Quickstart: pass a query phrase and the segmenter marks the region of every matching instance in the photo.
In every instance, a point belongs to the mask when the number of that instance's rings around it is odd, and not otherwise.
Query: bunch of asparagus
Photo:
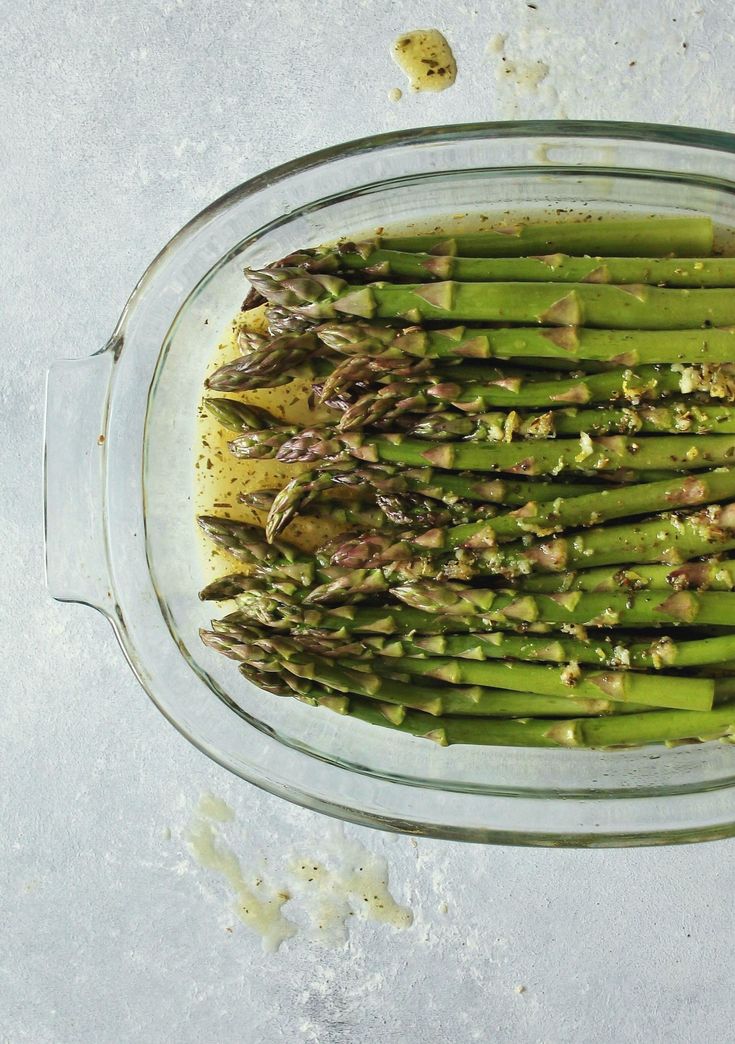
[[[253,288],[243,307],[265,303],[270,335],[240,332],[241,356],[209,377],[206,409],[231,434],[230,449],[238,460],[270,459],[302,465],[284,487],[241,494],[242,502],[262,513],[263,530],[229,518],[200,517],[202,530],[241,563],[241,569],[215,580],[200,595],[205,600],[230,602],[228,614],[201,633],[205,644],[237,661],[244,676],[264,689],[438,742],[566,747],[611,747],[729,737],[735,734],[735,555],[735,436],[735,258],[712,256],[712,222],[703,218],[659,218],[508,226],[457,237],[407,236],[305,250],[247,275]],[[329,408],[328,421],[308,427],[285,423],[240,399],[219,394],[277,387],[304,375],[311,379],[314,402]],[[282,531],[298,514],[335,523],[342,531],[312,554],[282,539]]]

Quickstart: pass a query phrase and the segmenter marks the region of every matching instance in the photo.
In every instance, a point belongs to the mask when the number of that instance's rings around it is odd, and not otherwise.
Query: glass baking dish
[[[162,713],[199,748],[231,771],[269,791],[323,812],[382,828],[474,841],[555,846],[616,846],[705,840],[735,834],[735,747],[723,743],[609,752],[461,747],[444,748],[264,693],[247,684],[230,662],[202,646],[197,634],[211,613],[195,596],[203,580],[200,546],[194,521],[193,480],[197,409],[205,366],[244,295],[243,266],[260,266],[297,248],[376,225],[425,226],[440,217],[448,229],[465,214],[612,213],[704,213],[723,226],[735,226],[735,136],[702,130],[632,124],[569,122],[511,122],[421,129],[367,138],[310,155],[253,178],[215,202],[182,229],[152,263],[131,295],[109,343],[91,358],[56,363],[48,376],[46,427],[46,544],[48,588],[56,599],[86,603],[106,614],[135,673]]]

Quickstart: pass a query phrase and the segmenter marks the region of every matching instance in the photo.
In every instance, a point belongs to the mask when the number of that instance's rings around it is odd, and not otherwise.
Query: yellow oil
[[[411,91],[436,92],[441,91],[452,85],[455,81],[457,69],[453,53],[445,37],[437,29],[424,29],[402,33],[393,44],[391,52],[395,61],[409,79]]]
[[[264,525],[265,515],[243,505],[238,498],[243,493],[259,489],[283,487],[295,474],[308,469],[308,465],[287,465],[274,460],[238,460],[228,451],[228,444],[236,434],[224,430],[202,405],[198,412],[197,452],[195,459],[195,497],[196,513],[231,518],[257,525]],[[242,393],[226,392],[227,397],[261,407],[288,423],[307,425],[324,423],[333,415],[325,409],[311,410],[307,404],[312,380],[304,377],[284,386]],[[236,316],[206,369],[203,379],[220,367],[240,355],[237,339],[238,332],[243,329],[265,332],[264,309],[259,308]],[[339,532],[339,527],[324,520],[304,516],[296,519],[283,533],[284,539],[310,550],[315,548]],[[210,578],[236,568],[242,570],[242,565],[225,551],[205,541],[205,570]],[[216,397],[219,393],[212,392],[202,395]]]

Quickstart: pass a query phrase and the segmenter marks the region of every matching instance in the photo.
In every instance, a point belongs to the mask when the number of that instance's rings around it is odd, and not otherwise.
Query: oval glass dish
[[[416,130],[366,139],[316,153],[258,176],[213,203],[174,237],[136,286],[109,343],[92,358],[56,364],[49,373],[46,438],[46,534],[48,587],[55,598],[89,604],[107,615],[135,672],[157,706],[186,737],[223,766],[269,791],[323,812],[382,828],[474,841],[532,845],[601,846],[686,842],[735,835],[735,746],[720,742],[608,752],[456,746],[445,748],[261,692],[245,682],[231,663],[203,646],[197,634],[212,612],[196,598],[204,578],[200,540],[195,523],[193,464],[197,446],[197,412],[205,367],[245,294],[244,266],[257,268],[298,248],[380,225],[453,228],[454,215],[623,214],[702,213],[723,227],[735,226],[735,136],[708,131],[614,123],[488,123]]]

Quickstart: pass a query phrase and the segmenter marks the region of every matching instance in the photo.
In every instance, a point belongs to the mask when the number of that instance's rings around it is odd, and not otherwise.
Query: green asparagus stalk
[[[308,429],[286,424],[263,430],[241,429],[241,434],[229,445],[233,454],[241,459],[285,459],[290,462],[300,459],[292,457],[295,451],[305,454],[301,462],[318,459],[328,462],[330,466],[345,465],[347,455],[355,445],[354,437],[343,442],[343,432],[332,426]],[[380,434],[388,442],[400,444],[406,439],[436,442],[456,439],[462,430],[472,433],[462,439],[466,442],[494,442],[511,441],[511,436],[520,426],[527,427],[527,437],[544,439],[552,436],[557,423],[553,416],[540,415],[527,425],[517,414],[510,413],[504,418],[505,426],[500,429],[501,415],[483,414],[472,420],[457,413],[457,421],[445,414],[429,415],[412,418],[415,433],[411,429]],[[629,433],[633,430],[634,419],[625,415],[625,411],[600,411],[602,420],[611,413]],[[560,423],[559,427],[572,429],[581,427],[571,415]],[[728,424],[720,426],[715,420],[713,434],[721,434]],[[663,472],[650,477],[665,477],[667,473]],[[291,443],[295,436],[299,438],[298,443]],[[355,467],[360,454],[355,454]],[[400,419],[395,426],[404,426]],[[580,434],[590,434],[585,428]],[[602,424],[604,430],[612,426]],[[651,469],[643,469],[649,476]],[[626,482],[631,474],[625,474]],[[369,438],[378,433],[371,432]]]
[[[251,575],[243,573],[231,573],[216,579],[205,586],[198,594],[201,601],[223,601],[233,599],[254,587],[260,589],[260,583],[253,580]]]
[[[387,517],[380,507],[368,501],[346,501],[322,500],[312,504],[301,514],[314,519],[322,519],[338,525],[358,526],[367,530],[387,526]],[[251,491],[240,495],[240,501],[261,512],[268,512],[279,491],[262,489],[257,491]],[[428,514],[420,517],[427,518],[444,518],[439,524],[450,524],[451,517],[448,513],[443,516],[437,511],[436,515]]]
[[[612,681],[609,686],[623,698],[616,700],[608,697],[604,684],[588,686],[592,695],[584,696],[579,691],[567,688],[559,695],[527,692],[511,687],[505,689],[480,686],[443,685],[439,687],[412,681],[410,685],[372,671],[368,672],[346,661],[338,665],[306,654],[302,656],[284,652],[284,647],[294,644],[277,638],[265,642],[266,647],[273,649],[274,655],[264,660],[258,660],[258,655],[270,656],[256,645],[236,647],[242,656],[247,656],[267,672],[285,671],[305,680],[323,685],[331,691],[358,695],[423,711],[433,715],[468,715],[478,717],[567,717],[571,714],[583,715],[617,713],[616,704],[632,702],[638,710],[645,710],[646,706],[627,699],[628,691],[634,688],[655,688],[641,683],[648,676],[629,673],[624,676],[625,687]],[[554,687],[549,676],[539,683],[545,687]],[[528,670],[547,671],[542,666]],[[701,686],[701,679],[695,679],[695,686]],[[433,676],[427,670],[426,674],[429,679]],[[416,660],[411,665],[424,663]]]
[[[604,348],[599,341],[597,347],[603,359],[584,359],[584,369],[589,373],[603,372],[617,365],[626,365],[643,338],[657,338],[659,334],[636,331],[594,331],[572,328],[545,329],[512,327],[498,342],[494,339],[502,327],[486,329],[459,326],[427,330],[415,325],[401,327],[373,324],[362,321],[350,323],[334,321],[313,326],[314,332],[331,352],[345,356],[393,356],[410,355],[435,359],[437,365],[487,359],[494,356],[505,361],[511,360],[519,369],[564,371],[580,369],[581,356],[574,351],[578,338],[626,338],[621,344],[622,358],[616,362],[606,361],[615,354],[613,343]],[[695,331],[666,332],[667,339],[682,338],[693,355],[696,344],[701,351],[692,362],[716,362],[707,354],[705,334]],[[524,352],[522,339],[527,333],[538,344],[540,355]],[[514,330],[521,339],[520,348],[515,350],[516,341],[509,336]],[[676,358],[663,360],[669,362],[685,361],[678,352]],[[588,346],[583,349],[585,355],[591,354],[594,349]],[[635,340],[635,346],[628,343],[631,338]],[[493,337],[492,344],[487,338],[491,333]],[[730,361],[731,355],[722,361]]]
[[[388,250],[368,241],[354,244],[342,244],[337,248],[298,254],[289,259],[289,264],[314,272],[362,273],[372,279],[390,280],[395,278],[418,283],[436,280],[454,280],[464,282],[555,282],[633,284],[647,284],[682,288],[735,287],[735,259],[730,257],[690,258],[570,256],[561,252],[515,258],[479,258]]]
[[[324,494],[325,499],[308,508],[301,514],[328,519],[341,524],[362,525],[364,529],[379,528],[385,525],[386,519],[394,525],[404,527],[425,527],[451,525],[492,517],[500,510],[494,505],[458,499],[449,504],[415,493],[392,494],[376,491],[373,501],[363,500],[336,501],[328,496],[333,490],[326,490]],[[274,489],[263,489],[241,494],[240,501],[261,512],[269,512],[280,490]]]
[[[316,499],[334,488],[334,484],[372,489],[378,497],[398,496],[402,498],[416,495],[442,503],[451,508],[476,505],[501,503],[510,506],[526,504],[529,499],[542,502],[564,495],[574,495],[605,488],[599,485],[576,483],[517,481],[501,479],[478,480],[476,475],[435,472],[431,468],[405,469],[389,466],[369,466],[352,459],[339,460],[334,464],[318,470],[305,472],[290,481],[278,498],[288,517],[283,526]]]
[[[259,670],[257,666],[241,662],[239,668],[242,675],[250,682],[259,688],[282,697],[293,697],[297,695],[294,690],[283,677],[271,672]],[[334,710],[346,714],[349,704],[349,700],[341,695],[335,698]],[[320,705],[316,699],[307,700],[314,705]],[[324,690],[319,694],[329,698],[329,694]]]
[[[314,680],[321,683],[330,683],[334,691],[360,695],[400,705],[434,715],[463,715],[483,718],[568,718],[570,714],[577,716],[606,715],[620,713],[621,704],[604,698],[560,697],[521,693],[511,690],[474,687],[446,686],[439,689],[430,686],[424,687],[412,681],[407,694],[405,683],[382,678],[374,693],[370,692],[372,686],[365,681],[369,676],[362,671],[323,665],[313,673]],[[288,665],[289,671],[299,677],[300,671],[307,670],[307,680],[312,678],[312,672],[301,665]],[[637,704],[632,704],[639,712],[648,709]]]
[[[569,665],[561,670],[555,667],[520,662],[470,661],[462,659],[420,658],[405,657],[392,660],[392,667],[411,676],[432,678],[452,684],[476,684],[484,686],[503,686],[507,689],[563,698],[565,693],[573,693],[579,698],[598,699],[602,696],[615,702],[631,702],[648,706],[684,709],[711,709],[715,688],[713,679],[644,674],[633,671],[596,671]],[[489,717],[492,713],[489,705],[485,712]],[[467,713],[459,707],[455,713]],[[536,716],[544,716],[540,710]]]
[[[695,558],[732,549],[735,538],[735,504],[713,505],[700,511],[687,514],[664,514],[630,525],[591,528],[584,532],[528,544],[516,543],[499,547],[475,549],[474,567],[478,576],[483,571],[505,573],[509,570],[523,576],[536,569],[553,572],[631,562],[667,562],[673,565]],[[365,554],[356,556],[359,542],[349,541],[331,550],[331,564],[347,567],[381,565],[406,552],[409,543],[373,534],[365,544]],[[448,559],[438,554],[438,563]]]
[[[283,421],[270,414],[267,410],[228,398],[205,398],[202,403],[208,412],[226,429],[234,431],[265,430],[283,427]]]
[[[571,591],[586,591],[595,592],[648,589],[653,590],[682,590],[686,589],[728,591],[735,589],[735,560],[712,560],[688,562],[676,566],[666,565],[640,565],[614,570],[604,567],[560,574],[532,575],[523,578],[519,583],[524,591],[549,593]]]
[[[205,382],[207,388],[217,391],[247,390],[262,387],[273,387],[293,379],[292,371],[306,362],[314,362],[316,366],[315,372],[330,373],[331,367],[326,360],[320,360],[319,355],[325,354],[324,343],[311,333],[295,335],[287,334],[269,341],[252,351],[219,368]]]
[[[540,481],[494,477],[484,480],[472,473],[451,473],[428,468],[404,468],[397,465],[370,465],[348,458],[330,467],[331,482],[360,487],[364,485],[380,493],[393,494],[415,493],[451,504],[463,499],[512,507],[521,506],[529,501],[545,502],[561,496],[573,496],[606,488],[605,484],[597,482]],[[310,473],[315,479],[323,472],[315,471]]]
[[[241,600],[239,596],[236,600],[239,608],[222,621],[212,622],[213,629],[217,630],[222,626],[256,623],[277,630],[291,632],[295,629],[324,630],[342,636],[364,632],[372,634],[391,635],[412,632],[420,634],[439,634],[479,632],[494,628],[494,622],[478,614],[465,616],[443,616],[412,609],[405,605],[368,606],[342,605],[325,609],[303,605],[288,606],[274,602],[269,605],[248,598]],[[534,630],[543,633],[543,624]]]
[[[687,709],[629,714],[618,717],[568,720],[554,726],[540,718],[532,718],[526,723],[537,727],[529,731],[522,729],[514,735],[549,738],[563,746],[612,746],[698,737],[706,738],[731,733],[735,727],[735,707],[731,704],[713,709],[691,707]],[[359,692],[385,703],[394,695],[396,703],[401,703],[401,689],[373,674],[357,670],[341,669],[325,663],[289,661],[285,664],[265,661],[264,669],[279,670],[285,666],[288,671],[311,682],[328,685],[331,691]],[[482,701],[486,712],[492,712],[493,696],[480,697],[476,704],[464,692],[451,703],[451,695],[444,696],[442,704],[429,704],[429,713],[435,716],[447,713],[446,706],[455,706],[458,713],[467,714],[467,703],[471,704],[470,712],[478,715],[473,732],[468,720],[465,731],[455,734],[466,736],[465,742],[480,742],[480,736],[499,736],[495,720],[479,716],[477,706]],[[628,673],[622,678],[627,685],[636,682],[640,685],[647,676]],[[513,698],[509,692],[496,695],[496,708]],[[664,684],[663,677],[652,680]],[[508,702],[508,708],[521,705]],[[416,703],[421,703],[417,690]],[[546,732],[539,731],[545,725]]]
[[[457,745],[586,748],[612,748],[691,740],[704,740],[731,736],[735,731],[735,703],[729,703],[710,711],[660,711],[606,718],[581,718],[558,721],[531,718],[506,720],[460,717],[435,717],[413,710],[393,717],[388,706],[357,698],[348,700],[348,708],[341,711],[363,722],[393,729],[404,734],[432,740],[442,746]]]
[[[333,400],[337,394],[343,393],[357,384],[371,385],[395,380],[412,381],[422,377],[430,379],[433,361],[429,359],[418,359],[407,354],[396,353],[388,356],[360,357],[355,356],[344,359],[338,363],[324,381],[319,392],[318,403],[325,404]],[[502,370],[490,369],[486,379],[503,379],[506,375]],[[480,380],[485,380],[485,364],[473,371]],[[460,367],[464,369],[464,364],[460,362]]]
[[[526,594],[515,591],[499,591],[469,587],[459,583],[424,580],[394,587],[392,591],[393,596],[413,608],[444,615],[456,613],[462,616],[474,613],[499,623],[524,623],[579,624],[592,627],[650,627],[664,624],[685,625],[726,626],[735,627],[735,595],[731,592],[703,592],[681,591],[663,596],[661,592],[609,592],[602,594],[583,592],[570,592],[559,594]]]
[[[408,236],[382,236],[375,240],[377,247],[391,250],[428,252],[439,255],[478,257],[514,257],[562,251],[578,255],[600,252],[622,256],[674,256],[685,257],[708,256],[712,252],[713,230],[711,219],[706,217],[639,218],[605,219],[562,222],[521,222],[490,226],[477,233],[423,234]]]
[[[431,713],[494,715],[494,702],[516,692],[563,699],[573,698],[642,704],[646,695],[652,698],[651,706],[698,708],[711,706],[715,683],[705,678],[688,679],[611,671],[586,671],[576,667],[560,671],[556,668],[533,664],[484,662],[432,658],[420,659],[401,657],[390,661],[389,670],[448,684],[430,691]],[[338,691],[346,691],[426,710],[426,689],[419,706],[413,684],[393,682],[380,673],[381,662],[371,666],[379,668],[366,671],[363,664],[342,659],[338,664],[306,648],[297,641],[277,634],[258,638],[247,647],[233,639],[234,654],[252,662],[264,657],[272,670],[286,669],[299,676],[318,681]],[[477,693],[455,688],[466,684],[477,685],[481,691]],[[203,632],[204,641],[221,640],[221,636]]]
[[[514,438],[549,438],[586,433],[590,435],[653,433],[670,434],[716,434],[735,433],[735,409],[728,404],[708,405],[677,402],[660,406],[575,408],[559,409],[523,414],[511,411],[467,415],[455,410],[415,416],[410,414],[396,419],[395,424],[406,437],[423,439],[435,442],[456,439],[478,442],[510,441]]]
[[[430,613],[404,605],[389,604],[384,606],[348,605],[323,609],[306,606],[286,606],[274,604],[265,611],[255,614],[251,603],[247,603],[222,621],[217,621],[218,627],[255,623],[274,630],[295,633],[306,631],[324,631],[341,638],[360,635],[399,638],[407,633],[423,636],[463,634],[478,634],[499,630],[547,636],[549,641],[554,641],[552,624],[517,622],[515,627],[498,613],[490,614],[479,613],[464,615]],[[675,657],[670,665],[666,658],[670,655],[669,635],[663,635],[655,641],[635,643],[636,648],[650,648],[653,667],[684,665]],[[701,641],[716,641],[708,638]]]
[[[314,332],[282,334],[270,340],[259,339],[257,348],[219,368],[206,381],[206,387],[218,391],[243,391],[279,386],[290,382],[297,376],[325,377],[325,383],[320,395],[320,401],[328,403],[338,389],[351,383],[351,371],[358,363],[356,358],[340,360]],[[499,378],[505,376],[503,372],[490,370],[485,364],[462,363],[461,358],[433,360],[428,358],[422,359],[413,354],[398,351],[359,360],[359,374],[354,380],[417,379],[423,373],[437,371],[446,375],[456,369],[457,363],[461,363],[465,379],[490,380],[495,375]]]
[[[319,460],[338,460],[345,452],[367,463],[389,463],[417,467],[428,465],[445,469],[485,472],[502,472],[532,476],[557,475],[563,470],[586,473],[624,469],[636,472],[655,470],[674,471],[691,471],[731,464],[735,456],[735,442],[731,436],[722,434],[633,437],[620,435],[591,438],[583,432],[579,439],[536,440],[532,442],[483,444],[467,442],[447,442],[428,447],[425,442],[391,435],[376,435],[360,432],[325,433],[316,429],[304,429],[281,445],[276,458],[285,463],[309,463]],[[235,457],[251,457],[253,439],[249,436],[239,436],[229,444]]]
[[[729,363],[734,359],[735,332],[732,328],[659,330],[601,330],[571,327],[558,328],[512,327],[493,329],[457,326],[446,328],[425,329],[418,326],[404,327],[374,326],[364,322],[347,323],[329,322],[315,328],[316,335],[330,350],[349,356],[387,356],[403,354],[435,359],[501,359],[521,363],[528,359],[543,359],[572,362],[585,368],[588,361],[611,363],[621,366],[664,363]]]
[[[618,564],[663,562],[672,565],[735,548],[735,504],[715,505],[687,514],[663,514],[648,520],[619,526],[600,526],[582,532],[527,544],[523,541],[453,556],[439,553],[418,559],[424,568],[424,576],[429,578],[433,561],[435,578],[458,576],[464,579],[485,575],[524,577],[533,572],[564,573],[574,569]],[[412,553],[405,542],[372,534],[362,541],[348,540],[330,550],[332,565],[353,571],[359,588],[361,573],[389,565],[391,570],[383,573],[387,589],[401,578],[403,559]],[[340,595],[345,598],[351,589],[352,574],[345,572],[340,575]],[[309,594],[310,598],[330,597],[331,592],[317,589]]]
[[[694,329],[706,326],[726,326],[735,323],[735,296],[730,288],[702,289],[663,289],[642,284],[623,286],[590,283],[516,282],[479,283],[448,281],[413,284],[372,283],[368,285],[350,284],[336,275],[312,275],[299,268],[281,268],[245,271],[252,285],[272,304],[310,319],[322,320],[347,315],[370,319],[398,319],[410,322],[433,321],[486,321],[506,323],[536,323],[547,326],[585,326],[636,330]]]
[[[667,507],[683,507],[709,503],[735,495],[735,471],[724,471],[608,490],[539,505],[531,502],[516,510],[490,518],[453,526],[436,527],[418,535],[404,534],[397,537],[372,536],[343,544],[333,551],[332,563],[347,569],[390,565],[395,558],[426,553],[439,555],[460,548],[476,552],[494,548],[498,542],[531,533],[540,538],[568,528],[595,526],[608,521],[660,511]],[[347,574],[316,588],[307,597],[312,602],[329,602],[359,588],[361,577]],[[401,575],[401,561],[386,574],[386,591]],[[280,520],[280,509],[277,496],[271,509],[271,517],[276,519],[272,532],[277,533]],[[609,530],[601,529],[595,539],[604,543]],[[468,575],[472,576],[477,564],[469,563]],[[498,563],[502,566],[506,561],[501,557]],[[671,525],[671,518],[661,520]]]
[[[452,687],[452,697],[456,701],[460,696],[464,702],[463,715],[479,717],[478,707],[486,698],[491,710],[490,717],[495,719],[536,717],[551,718],[567,718],[570,712],[579,717],[586,716],[644,712],[647,708],[634,704],[624,704],[602,699],[589,700],[573,697],[566,699],[484,689],[475,686],[466,688]],[[283,696],[289,688],[290,693],[313,705],[324,705],[324,697],[332,701],[332,708],[341,713],[348,713],[354,699],[353,693],[348,696],[321,683],[286,672],[274,685],[272,673],[247,670],[247,665],[241,665],[240,671],[258,686]],[[432,702],[437,701],[436,687],[419,688],[417,699],[412,698],[405,704],[382,702],[371,696],[359,701],[386,710],[390,721],[404,721],[406,707],[415,705],[426,714],[433,714]]]
[[[706,503],[735,495],[735,472],[725,469],[703,476],[672,476],[664,481],[588,494],[543,505],[529,503],[513,512],[460,528],[435,529],[414,541],[420,548],[447,549],[460,546],[481,547],[528,532],[544,535],[572,526],[583,526],[621,517],[662,510],[668,507]],[[316,480],[311,472],[305,472],[293,479],[273,500],[266,526],[266,536],[271,540],[287,525],[318,485],[329,489],[331,472]],[[570,460],[573,468],[588,449],[597,463],[611,461],[605,454],[609,443],[624,439],[620,437],[599,440],[603,448],[594,454],[592,439],[582,450],[578,442],[538,444],[544,450],[553,449],[552,463],[556,468],[560,460]],[[295,442],[302,460],[304,441],[311,436],[310,459],[314,452],[323,452],[325,440],[321,438],[317,447],[314,432],[302,432],[293,440],[284,444],[279,452],[280,459],[293,459],[288,455]],[[627,449],[633,463],[645,468],[661,462],[661,458],[646,452],[656,440],[650,439]],[[684,443],[684,452],[674,456],[667,444],[669,455],[663,458],[665,463],[680,462],[681,466],[694,466],[692,447],[695,437]],[[500,443],[497,447],[477,446],[478,450],[495,449],[504,462],[514,446]],[[451,443],[440,446],[456,451],[467,457],[468,445]],[[733,449],[733,441],[725,436],[701,436],[700,439],[720,439],[725,441],[729,457]],[[343,445],[345,438],[331,439],[332,447]],[[231,446],[238,453],[239,440],[234,440]],[[396,444],[389,440],[384,443],[390,449]],[[340,450],[335,448],[331,455],[338,457]],[[530,451],[524,445],[520,452],[526,454]],[[545,462],[550,471],[551,466],[547,455]],[[427,452],[437,456],[435,447]],[[667,441],[677,444],[677,436]]]
[[[712,503],[735,496],[735,469],[723,469],[694,476],[674,476],[664,481],[610,489],[540,505],[529,503],[522,507],[486,520],[431,530],[408,541],[420,547],[436,551],[450,550],[459,547],[475,548],[492,547],[498,542],[531,533],[540,538],[568,528],[586,527],[617,519],[662,511],[667,509]]]
[[[519,376],[485,384],[473,382],[463,383],[453,380],[387,384],[365,392],[345,410],[340,422],[340,429],[347,431],[393,420],[403,414],[437,411],[450,405],[467,413],[484,413],[489,406],[513,409],[563,407],[596,403],[607,404],[620,400],[636,405],[673,395],[699,393],[732,402],[735,392],[735,381],[728,365],[717,367],[658,368],[641,366],[637,371],[617,370],[586,376],[576,376],[554,381],[524,380]]]
[[[319,559],[283,541],[266,541],[261,529],[236,520],[213,516],[199,516],[197,520],[199,525],[209,538],[235,558],[245,563],[256,576],[263,569],[271,582],[278,580],[288,581],[302,587],[312,584],[315,579],[325,577],[319,571]]]
[[[244,430],[229,445],[231,450],[237,458],[251,460],[270,460],[277,459],[279,453],[283,447],[288,445],[291,439],[300,435],[303,429],[297,425],[284,425],[275,428],[262,430]],[[333,428],[326,428],[321,431],[317,429],[308,429],[314,432],[314,437],[324,449],[324,456],[334,460],[343,450],[333,442]]]
[[[735,503],[722,505],[713,505],[694,513],[665,515],[630,525],[593,529],[568,537],[561,537],[524,547],[504,548],[502,568],[524,574],[535,569],[552,572],[614,564],[659,562],[678,564],[699,557],[735,549]]]
[[[626,642],[597,636],[577,637],[554,633],[540,635],[493,631],[476,634],[393,636],[388,638],[364,636],[362,642],[352,642],[348,653],[355,658],[394,657],[406,656],[419,657],[435,656],[479,660],[494,659],[589,664],[620,669],[659,670],[669,668],[718,667],[735,653],[735,634],[730,633],[712,638],[683,640],[667,635],[657,637],[647,642]],[[322,645],[335,647],[335,640],[318,632]]]
[[[301,334],[313,331],[316,323],[284,309],[271,305],[266,310],[269,334],[273,337],[283,334]],[[251,290],[253,297],[257,296],[260,304],[265,303],[265,298],[256,291]]]
[[[380,445],[407,446],[411,461],[415,462],[428,453],[440,459],[460,448],[463,460],[471,442],[478,445],[511,443],[515,435],[534,440],[548,440],[560,435],[578,434],[588,449],[591,444],[587,440],[593,436],[606,446],[605,436],[608,432],[630,434],[655,432],[685,436],[698,435],[720,439],[735,426],[735,411],[720,406],[690,410],[682,407],[674,410],[651,410],[644,413],[632,410],[550,411],[524,418],[513,411],[507,414],[482,414],[471,417],[441,413],[411,418],[410,426],[400,419],[393,423],[400,431],[362,434],[342,431],[332,426],[307,429],[285,424],[260,431],[245,429],[230,444],[231,452],[240,459],[279,459],[286,462],[322,460],[338,465],[350,452],[357,459],[364,459],[363,443],[380,436]],[[617,469],[651,479],[665,477],[671,467],[667,459],[663,468],[640,467],[627,463]],[[544,454],[546,467],[555,444],[548,442],[527,452]],[[447,442],[449,447],[446,453],[440,448],[420,445],[427,442]],[[587,457],[578,448],[579,464],[585,464]],[[705,458],[700,467],[723,461]],[[594,464],[577,469],[586,472],[598,467]],[[396,457],[396,449],[380,455]],[[602,455],[603,466],[600,470],[610,470]],[[482,470],[485,463],[482,459],[475,470]],[[691,452],[691,443],[686,443],[686,450]],[[373,460],[368,463],[386,462]]]
[[[671,711],[627,716],[619,721],[625,721],[625,728],[616,728],[619,719],[578,720],[572,729],[552,725],[547,734],[547,738],[558,739],[564,746],[585,746],[594,748],[615,747],[679,741],[692,738],[704,740],[732,735],[735,730],[735,704],[729,703],[707,712],[691,711]],[[609,724],[614,727],[610,728],[603,727]],[[648,717],[656,720],[647,721]]]

